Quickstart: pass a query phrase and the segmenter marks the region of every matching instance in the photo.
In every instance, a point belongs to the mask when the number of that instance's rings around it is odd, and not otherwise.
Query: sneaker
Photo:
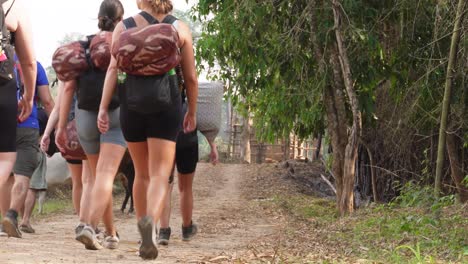
[[[2,221],[3,229],[8,235],[10,237],[22,238],[22,236],[21,232],[18,228],[18,220],[17,222],[18,213],[11,209],[7,211],[6,215],[3,219]]]
[[[105,248],[110,249],[117,249],[119,244],[119,239],[118,235],[114,236],[111,236],[109,235],[105,237],[103,244]]]
[[[101,230],[98,228],[96,228],[95,231],[96,237],[101,243],[102,245],[102,243],[105,239],[107,235],[107,233],[106,232]]]
[[[198,226],[192,222],[190,226],[188,227],[186,227],[182,226],[182,240],[185,241],[190,241],[198,232]]]
[[[22,224],[19,228],[22,232],[31,234],[34,233],[35,233],[35,231],[30,224],[26,225]]]
[[[76,240],[77,240],[83,244],[84,244],[86,249],[91,250],[99,250],[103,248],[99,240],[97,239],[95,231],[91,226],[87,225],[82,229],[82,231],[76,236]]]
[[[152,217],[146,216],[138,221],[138,227],[141,237],[142,241],[139,250],[139,254],[142,259],[147,260],[152,260],[156,259],[158,255],[158,251],[156,245],[155,227]]]
[[[159,233],[158,244],[161,245],[167,246],[169,243],[169,241],[171,233],[171,228],[169,227],[167,228],[160,228]]]
[[[0,237],[8,237],[8,234],[7,233],[3,231],[3,226],[4,225],[0,224]]]
[[[85,225],[84,223],[80,223],[77,227],[76,225],[75,231],[75,235],[78,236],[78,234],[80,234],[85,226]]]

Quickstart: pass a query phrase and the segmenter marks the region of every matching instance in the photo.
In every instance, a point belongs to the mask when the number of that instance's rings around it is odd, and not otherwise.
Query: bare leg
[[[92,193],[92,203],[88,223],[94,228],[96,228],[100,220],[104,216],[104,212],[112,200],[112,196],[113,182],[123,156],[125,152],[125,148],[119,145],[106,143],[101,144],[101,145],[98,163],[96,170],[96,178],[94,187]],[[103,220],[106,225],[106,230],[109,235],[115,236],[115,229],[113,223],[113,219],[106,215],[107,219]]]
[[[20,211],[24,204],[29,188],[30,178],[27,177],[22,175],[16,175],[15,173],[15,182],[12,189],[11,194],[11,198],[10,209],[12,209],[16,211],[16,212],[20,212]]]
[[[67,163],[71,175],[72,181],[72,200],[75,212],[78,215],[80,215],[80,203],[82,195],[82,191],[83,189],[81,177],[82,177],[82,165],[80,164],[73,164]]]
[[[91,204],[91,194],[94,183],[95,178],[92,173],[92,171],[90,167],[90,162],[84,160],[83,162],[82,171],[82,177],[81,179],[83,188],[81,197],[80,206],[82,209],[79,214],[80,222],[85,223],[89,216],[89,212]]]
[[[172,182],[169,186],[168,194],[167,194],[164,207],[160,220],[160,228],[168,228],[170,225],[171,205],[171,199],[174,183]]]
[[[0,153],[0,212],[3,217],[6,213],[10,206],[11,188],[11,181],[14,177],[10,177],[14,164],[16,160],[16,152],[10,152],[8,153]]]
[[[194,173],[188,174],[178,174],[178,183],[180,195],[180,208],[183,221],[183,227],[188,227],[192,224],[193,202],[193,193],[192,189],[193,185]]]
[[[128,142],[128,148],[134,164],[135,170],[135,178],[133,188],[133,192],[135,213],[138,221],[139,220],[146,215],[147,199],[147,187],[149,183],[148,162],[148,146],[146,142],[142,142],[134,143]]]
[[[30,226],[30,219],[35,205],[36,199],[36,190],[32,189],[29,189],[27,195],[24,205],[24,213],[22,217],[22,220],[20,225],[29,226]]]
[[[168,182],[173,168],[175,157],[175,142],[154,138],[150,138],[148,141],[148,160],[150,181],[147,190],[147,215],[151,217],[156,225],[161,216],[169,189],[169,184]]]
[[[103,222],[106,228],[106,232],[107,234],[115,236],[116,235],[116,231],[115,226],[113,220],[113,203],[112,194],[110,198],[110,199],[105,209],[104,213],[102,217]]]

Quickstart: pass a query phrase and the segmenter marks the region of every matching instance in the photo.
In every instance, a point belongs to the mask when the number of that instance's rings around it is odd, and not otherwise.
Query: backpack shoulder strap
[[[80,40],[79,42],[81,45],[85,50],[85,52],[88,48],[89,50],[90,44],[92,40],[96,35],[88,35],[87,37],[86,35],[86,40]]]
[[[143,11],[138,14],[140,15],[150,24],[157,24],[160,22],[152,16],[152,15],[145,11]]]
[[[178,20],[178,18],[177,18],[172,15],[167,15],[161,23],[169,24],[173,24],[174,22]]]
[[[12,4],[10,6],[5,13],[4,16],[7,17],[7,16],[11,10],[13,6],[14,5],[16,0],[13,0]],[[7,1],[1,1],[1,5],[2,4]]]
[[[137,26],[135,21],[133,17],[130,17],[128,18],[124,20],[123,19],[123,23],[126,29],[128,29],[133,28]]]
[[[91,61],[91,57],[89,49],[90,49],[90,45],[92,40],[96,35],[88,35],[90,36],[86,36],[86,40],[80,40],[79,42],[80,44],[83,48],[84,49],[87,62],[90,68],[94,68],[94,66],[92,62]]]

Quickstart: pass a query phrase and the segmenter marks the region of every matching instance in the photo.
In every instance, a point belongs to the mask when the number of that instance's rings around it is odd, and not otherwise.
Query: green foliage
[[[449,195],[438,198],[434,195],[432,186],[423,186],[414,182],[415,181],[410,181],[401,187],[400,191],[400,195],[393,200],[390,204],[390,206],[395,207],[401,207],[405,208],[412,207],[424,207],[428,208],[433,212],[438,212],[442,208],[455,204],[455,195]]]
[[[396,256],[394,257],[399,260],[400,260],[399,255],[400,252],[398,251],[406,250],[404,249],[411,251],[411,252],[414,256],[415,257],[411,260],[407,262],[410,263],[420,264],[425,263],[435,263],[434,258],[430,256],[423,257],[421,253],[420,246],[419,242],[416,246],[416,248],[410,247],[412,246],[404,245],[400,246],[395,249]]]
[[[275,137],[286,135],[293,131],[304,137],[324,131],[324,106],[322,102],[324,87],[332,84],[331,70],[328,65],[330,51],[333,47],[333,15],[329,1],[295,1],[279,0],[275,1],[233,0],[201,0],[195,7],[200,19],[206,23],[197,48],[197,61],[200,69],[209,68],[210,77],[224,80],[230,84],[229,95],[234,97],[234,103],[247,105],[254,115],[255,124],[263,138],[272,141]],[[432,110],[438,105],[445,74],[442,62],[449,44],[447,37],[437,42],[438,60],[433,64],[434,51],[433,42],[434,33],[433,22],[435,14],[435,5],[433,1],[398,1],[348,0],[342,2],[346,18],[344,31],[359,101],[367,124],[372,126],[374,119],[376,90],[385,79],[390,81],[395,102],[417,94],[416,110],[420,107],[428,111],[414,111],[414,119],[426,126],[434,125],[434,114]],[[452,9],[444,6],[441,15],[448,15]],[[427,70],[431,63],[434,69]],[[439,36],[447,32],[438,32]]]
[[[264,141],[273,141],[294,132],[302,139],[324,132],[326,125],[326,108],[323,101],[325,88],[337,87],[330,61],[336,49],[331,1],[315,0],[280,0],[268,1],[246,0],[199,0],[194,9],[205,26],[196,47],[198,69],[206,69],[212,78],[225,81],[228,85],[228,93],[233,103],[253,117],[256,134]],[[439,121],[441,102],[455,11],[450,1],[410,0],[383,1],[369,0],[341,0],[343,15],[343,34],[351,66],[354,87],[357,92],[360,109],[363,114],[363,138],[379,150],[374,162],[387,171],[404,171],[403,181],[416,178],[423,183],[431,182],[433,165],[428,150],[430,140]],[[466,93],[466,60],[460,59],[457,63],[453,97],[451,122],[457,134],[464,138],[464,146],[468,146],[466,107],[468,100]],[[467,58],[466,30],[464,30],[458,58]],[[346,103],[345,107],[349,116],[350,110]],[[343,118],[342,122],[351,122]]]
[[[311,44],[311,29],[306,11],[310,6],[307,1],[230,1],[199,1],[196,8],[201,18],[207,20],[197,47],[197,58],[198,66],[203,69],[207,63],[213,78],[226,80],[230,84],[229,93],[235,104],[244,104],[253,114],[258,133],[263,139],[272,141],[278,136],[286,136],[293,130],[303,137],[307,137],[314,132],[318,133],[324,130],[324,109],[322,101],[322,91],[326,81],[326,76],[317,75],[317,64]],[[323,27],[329,29],[333,25],[329,23]],[[325,12],[329,17],[332,12]]]
[[[314,230],[323,230],[327,242],[340,248],[348,248],[356,258],[368,260],[363,263],[458,263],[467,257],[468,233],[468,221],[464,215],[465,208],[460,205],[453,205],[453,198],[449,197],[430,203],[435,199],[428,197],[433,194],[432,188],[426,190],[414,190],[419,198],[415,199],[407,193],[403,193],[406,199],[395,201],[390,205],[373,205],[360,211],[353,216],[342,218],[337,217],[334,201],[320,199],[300,194],[274,196],[273,203],[280,208],[287,211],[289,215],[302,219],[306,223]],[[409,192],[414,185],[407,185],[404,190]]]

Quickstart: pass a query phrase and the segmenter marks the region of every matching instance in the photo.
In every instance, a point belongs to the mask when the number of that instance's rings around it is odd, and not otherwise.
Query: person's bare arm
[[[72,80],[70,81],[64,82],[61,96],[59,103],[60,104],[59,111],[58,129],[64,129],[66,126],[68,121],[68,117],[73,99],[73,97],[77,84],[76,80]]]
[[[192,35],[190,30],[188,26],[183,22],[179,20],[178,29],[180,39],[181,57],[182,57],[181,64],[186,90],[188,101],[188,109],[185,120],[188,116],[192,120],[193,124],[185,124],[188,122],[184,120],[184,129],[186,133],[192,131],[196,128],[196,113],[197,109],[198,87],[197,73],[196,72],[193,45]]]
[[[99,109],[97,124],[98,128],[101,133],[106,133],[109,128],[109,121],[108,108],[117,85],[118,69],[117,62],[114,56],[111,56],[111,60],[106,75],[103,89],[103,93],[100,104]],[[112,45],[118,40],[120,35],[124,29],[123,23],[119,22],[113,32]]]
[[[21,109],[22,111],[19,117],[22,122],[28,117],[31,112],[33,103],[35,85],[36,83],[37,68],[35,54],[33,47],[33,43],[32,26],[22,0],[16,0],[13,5],[6,19],[6,23],[8,28],[11,32],[15,32],[15,48],[22,71],[24,82],[24,93],[20,102]],[[8,10],[14,1],[8,1],[2,5],[4,10]]]
[[[55,104],[51,113],[50,114],[45,131],[41,140],[40,146],[43,151],[45,152],[48,150],[50,142],[50,136],[52,132],[56,126],[58,122],[59,115],[60,101],[62,90],[63,83],[59,82],[57,89],[57,94],[56,101],[59,102]]]
[[[114,56],[112,54],[109,67],[108,67],[106,75],[103,89],[103,93],[100,104],[100,110],[107,111],[116,87],[117,83],[117,77],[118,71],[117,62]],[[113,33],[112,46],[118,39],[123,30],[124,30],[123,23],[119,22],[116,27]]]
[[[210,153],[209,158],[210,156],[210,162],[214,165],[218,164],[219,160],[219,155],[217,150],[217,146],[215,142],[213,141],[208,140],[208,137],[207,140],[210,146]]]
[[[38,91],[38,94],[40,101],[44,108],[49,117],[54,108],[54,101],[50,93],[49,86],[47,85],[44,85],[37,87]]]

